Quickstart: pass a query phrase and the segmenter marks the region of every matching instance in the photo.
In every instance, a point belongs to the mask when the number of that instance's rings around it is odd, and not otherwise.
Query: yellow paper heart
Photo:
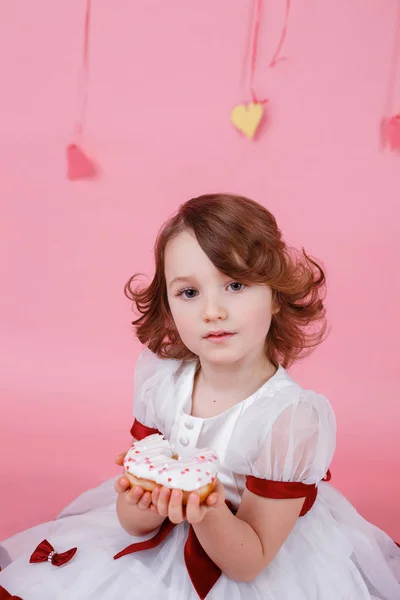
[[[249,103],[251,104],[235,106],[231,113],[231,120],[235,127],[251,139],[254,137],[263,115],[264,110],[262,104],[258,103]]]

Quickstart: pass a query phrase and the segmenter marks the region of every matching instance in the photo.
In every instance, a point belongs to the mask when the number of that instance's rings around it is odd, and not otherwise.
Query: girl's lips
[[[217,334],[211,334],[205,337],[206,340],[217,344],[222,343],[226,341],[235,335],[236,334],[232,333],[226,332],[226,333],[215,335]]]

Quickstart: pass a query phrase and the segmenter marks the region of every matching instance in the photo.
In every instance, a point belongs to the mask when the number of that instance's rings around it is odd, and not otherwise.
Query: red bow
[[[62,553],[56,553],[52,545],[46,540],[43,540],[37,547],[33,553],[30,558],[30,563],[50,562],[55,566],[59,567],[71,560],[77,551],[76,547]]]
[[[1,586],[0,587],[0,600],[22,600],[19,596],[15,596],[10,594],[6,589]]]
[[[187,569],[193,585],[200,599],[204,600],[214,585],[221,575],[221,571],[208,556],[200,544],[195,534],[193,527],[190,525],[189,534],[184,549],[184,556]],[[154,537],[142,542],[132,544],[114,556],[114,560],[128,554],[156,547],[163,541],[175,526],[168,518],[162,524],[158,532]]]

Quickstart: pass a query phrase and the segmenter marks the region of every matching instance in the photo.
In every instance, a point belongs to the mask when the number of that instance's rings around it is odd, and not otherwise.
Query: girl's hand
[[[118,494],[126,494],[126,499],[129,504],[136,505],[138,509],[145,511],[148,510],[163,517],[168,517],[172,523],[180,523],[186,519],[190,523],[199,523],[209,511],[224,505],[225,501],[225,489],[218,479],[215,489],[208,497],[204,503],[200,505],[199,496],[194,492],[189,496],[186,508],[182,504],[182,492],[179,490],[172,490],[163,486],[156,486],[152,493],[146,492],[139,486],[131,487],[129,480],[123,476],[116,480],[114,487]],[[122,453],[117,456],[115,460],[117,465],[122,466],[126,453]]]
[[[182,504],[182,492],[179,490],[172,490],[168,488],[157,486],[152,493],[152,504],[157,507],[158,514],[164,517],[168,517],[171,522],[176,524],[180,523],[186,519],[190,524],[200,523],[208,512],[225,504],[225,489],[218,479],[215,489],[208,497],[204,503],[200,505],[199,495],[194,492],[189,495],[188,502],[185,508]]]
[[[116,464],[120,466],[123,466],[125,455],[126,457],[127,451],[116,456],[115,461]]]
[[[158,513],[156,506],[152,504],[152,496],[150,492],[146,491],[141,486],[132,486],[127,478],[122,476],[115,481],[114,486],[116,493],[124,495],[125,500],[128,505],[137,506],[138,509],[144,511],[149,511],[157,515]]]
[[[114,488],[117,493],[124,495],[126,503],[129,505],[136,506],[140,510],[153,512],[151,513],[157,514],[157,508],[152,502],[152,498],[151,493],[146,491],[141,486],[131,486],[131,484],[127,477],[121,476],[114,482]],[[116,457],[115,461],[119,466],[123,466],[123,461],[126,453],[122,453]]]

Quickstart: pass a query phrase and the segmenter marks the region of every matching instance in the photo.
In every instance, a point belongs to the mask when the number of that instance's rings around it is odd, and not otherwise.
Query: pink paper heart
[[[395,150],[400,148],[400,114],[399,114],[392,117],[387,121],[386,126],[386,133],[387,137],[391,150]]]
[[[95,164],[83,151],[77,144],[72,144],[67,147],[67,178],[72,181],[76,180],[97,178],[98,170]]]

